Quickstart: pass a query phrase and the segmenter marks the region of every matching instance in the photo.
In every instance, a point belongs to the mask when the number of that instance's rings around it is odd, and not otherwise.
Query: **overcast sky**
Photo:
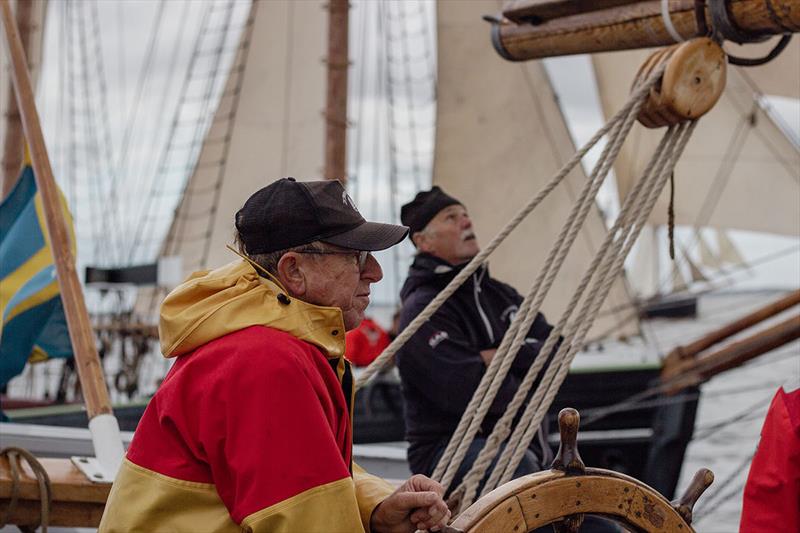
[[[121,262],[129,251],[136,263],[151,259],[157,251],[159,238],[169,225],[171,208],[143,204],[149,187],[178,192],[197,150],[173,150],[166,161],[163,154],[171,132],[174,145],[190,145],[199,128],[205,128],[214,110],[208,103],[208,95],[219,91],[238,40],[237,28],[242,28],[250,2],[202,1],[107,0],[100,2],[50,2],[46,29],[45,50],[38,98],[53,165],[73,208],[80,233],[79,252],[81,262]],[[586,141],[603,122],[587,57],[571,57],[545,61],[576,143]],[[430,182],[435,104],[423,85],[415,94],[419,129],[418,150],[423,175],[413,183],[409,178],[398,186],[401,199]],[[196,100],[196,106],[188,105],[178,125],[173,123],[176,105],[184,84],[192,49],[199,38],[209,53],[195,61],[207,61],[210,69],[215,63],[214,51],[219,44],[222,68],[201,85],[185,88]],[[799,252],[738,275],[739,286],[800,285]],[[735,232],[734,239],[747,259],[751,260],[797,244],[797,240]],[[365,215],[384,220],[389,219],[385,185],[362,183],[353,194]],[[405,3],[408,16],[417,16],[416,24],[428,23],[431,41],[435,30],[433,3]],[[397,272],[389,266],[382,294],[390,300],[412,251],[407,245],[398,252],[404,258]],[[800,104],[796,101],[773,101],[788,124],[800,131]],[[354,2],[350,31],[357,31],[362,19],[377,3]],[[142,226],[152,242],[133,253],[130,249],[130,234]],[[605,211],[614,211],[617,200],[612,183],[599,198]],[[365,106],[380,107],[387,103],[373,94]],[[352,57],[355,65],[371,64],[372,59]],[[351,73],[351,95],[361,74]],[[114,208],[111,227],[102,226]],[[218,40],[225,26],[230,29],[225,40]],[[389,162],[385,159],[374,163],[387,169]],[[213,13],[204,19],[209,5],[213,5]],[[62,97],[66,94],[78,95],[70,100]],[[356,108],[351,99],[351,116]],[[393,258],[383,257],[384,265]]]

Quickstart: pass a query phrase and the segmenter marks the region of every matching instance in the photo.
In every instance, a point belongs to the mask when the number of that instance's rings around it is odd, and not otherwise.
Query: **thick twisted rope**
[[[0,450],[0,456],[7,456],[12,480],[11,495],[8,505],[0,521],[0,528],[4,527],[6,523],[12,516],[18,502],[20,486],[20,476],[22,469],[20,462],[20,457],[25,459],[34,473],[38,482],[41,506],[39,523],[31,525],[17,526],[24,532],[32,532],[41,526],[43,533],[47,533],[50,517],[50,511],[52,504],[52,494],[51,483],[46,470],[36,458],[27,450],[16,447],[8,447]]]
[[[610,139],[602,153],[601,158],[584,187],[544,264],[523,303],[526,312],[519,310],[512,327],[506,333],[500,347],[494,356],[492,363],[497,359],[501,360],[499,371],[492,378],[491,385],[484,394],[480,385],[473,398],[482,398],[476,413],[472,413],[468,405],[464,417],[471,417],[471,423],[464,435],[454,434],[437,467],[438,472],[447,464],[446,470],[440,481],[445,487],[449,486],[469,448],[475,434],[478,430],[519,350],[524,343],[528,332],[564,261],[594,202],[597,192],[611,169],[611,165],[623,142],[641,106],[641,99],[623,116],[612,127]],[[510,417],[504,416],[501,420],[506,435],[510,429],[511,419],[524,398],[524,393],[514,405],[509,405],[506,412],[513,411]],[[541,369],[548,354],[541,349],[534,362],[534,366]],[[487,445],[492,447],[499,446],[499,442]],[[451,450],[458,443],[456,451]],[[434,471],[434,479],[438,478]]]
[[[482,478],[499,451],[502,444],[511,431],[512,422],[523,403],[559,338],[561,328],[558,324],[549,334],[538,354],[501,418],[463,481],[461,490],[456,497],[460,497],[463,503],[472,501]],[[590,184],[588,202],[580,203],[578,216],[568,219],[549,255],[559,257],[554,269],[546,271],[546,277],[542,279],[544,271],[540,272],[536,285],[543,281],[542,291],[537,299],[537,311],[545,297],[576,237],[603,181],[607,175],[643,103],[643,99],[638,101],[614,131],[592,174],[599,179]]]
[[[611,247],[610,253],[605,253],[595,285],[588,293],[582,310],[573,322],[567,335],[575,339],[566,346],[565,356],[559,358],[559,364],[550,366],[522,418],[527,424],[521,423],[517,429],[519,435],[516,440],[512,439],[506,449],[509,457],[498,485],[510,480],[537,428],[550,406],[568,373],[570,365],[581,345],[599,309],[614,281],[623,267],[625,258],[636,240],[689,138],[694,128],[695,122],[683,124],[677,128],[671,128],[665,136],[670,136],[665,152],[666,158],[664,166],[653,173],[656,179],[651,179],[644,187],[643,200],[636,205],[631,213],[623,217],[623,232]],[[546,389],[544,399],[540,398]],[[499,463],[496,472],[501,470]],[[530,411],[536,409],[530,417]]]
[[[571,158],[542,190],[521,209],[492,240],[487,247],[472,259],[403,331],[363,373],[356,384],[356,390],[362,388],[380,371],[389,366],[396,353],[463,283],[473,273],[482,265],[489,256],[522,221],[534,209],[552,192],[595,144],[629,113],[631,108],[648,94],[651,87],[655,84],[663,70],[663,65],[643,84],[636,89],[626,104],[579,150]]]

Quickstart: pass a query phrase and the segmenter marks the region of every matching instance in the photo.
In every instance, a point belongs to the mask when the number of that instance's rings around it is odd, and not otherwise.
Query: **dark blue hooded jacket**
[[[397,353],[396,359],[402,381],[406,410],[406,436],[410,444],[408,457],[412,472],[425,472],[429,469],[432,455],[441,441],[451,436],[487,368],[478,352],[498,347],[523,298],[514,288],[490,277],[484,264],[466,281]],[[401,292],[402,306],[400,325],[401,332],[453,278],[464,265],[455,267],[429,254],[421,253],[416,256]],[[486,438],[503,413],[552,328],[542,314],[538,314],[529,332],[526,343],[520,350],[482,425],[481,434]],[[538,442],[532,449],[538,450]]]

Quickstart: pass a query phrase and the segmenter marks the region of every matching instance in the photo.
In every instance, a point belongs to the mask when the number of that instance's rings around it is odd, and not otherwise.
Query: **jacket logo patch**
[[[445,331],[438,331],[432,335],[428,340],[429,346],[433,349],[440,343],[445,340],[449,338],[449,334]]]
[[[518,305],[511,305],[502,312],[500,317],[501,321],[509,323],[513,321],[518,310]]]

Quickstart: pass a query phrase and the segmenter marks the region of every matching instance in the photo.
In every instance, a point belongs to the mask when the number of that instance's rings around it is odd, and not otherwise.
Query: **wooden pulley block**
[[[633,84],[634,88],[645,81],[657,68],[666,62],[666,67],[663,76],[653,87],[637,118],[645,127],[654,128],[674,125],[684,121],[696,119],[708,112],[718,100],[724,89],[726,77],[726,56],[720,45],[711,39],[703,37],[690,40],[683,43],[659,50],[650,55],[638,71]]]

